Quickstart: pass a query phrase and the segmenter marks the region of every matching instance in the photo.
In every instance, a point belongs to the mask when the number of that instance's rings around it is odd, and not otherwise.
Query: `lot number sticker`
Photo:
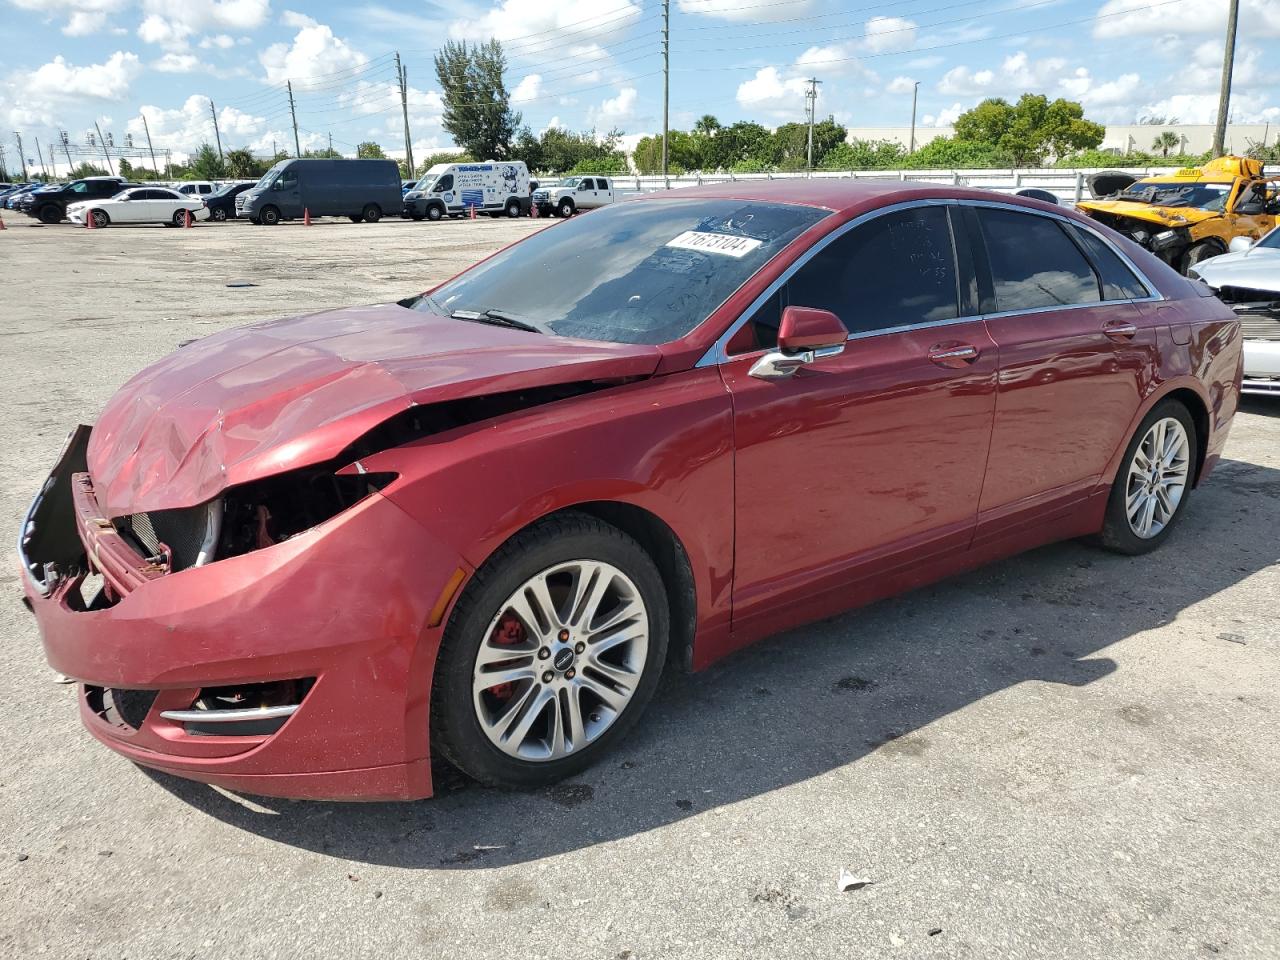
[[[694,250],[740,258],[761,246],[763,241],[753,238],[707,232],[691,231],[684,232],[668,242],[667,246],[677,248]]]

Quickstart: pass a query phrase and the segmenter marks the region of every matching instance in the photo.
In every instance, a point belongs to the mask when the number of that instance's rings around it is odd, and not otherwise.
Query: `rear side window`
[[[798,271],[788,284],[787,304],[831,310],[856,334],[958,318],[957,270],[947,210],[937,205],[905,209],[872,219],[829,244]]]
[[[976,210],[985,240],[998,312],[1005,312],[1100,302],[1099,279],[1081,251],[1056,220],[1045,216],[981,207]]]
[[[1150,295],[1144,285],[1105,242],[1090,231],[1073,226],[1069,228],[1085,247],[1101,275],[1104,299],[1109,300],[1144,298]]]

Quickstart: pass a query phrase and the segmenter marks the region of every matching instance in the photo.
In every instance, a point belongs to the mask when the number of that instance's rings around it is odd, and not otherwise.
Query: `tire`
[[[210,220],[217,222],[225,222],[228,218],[227,212],[220,208],[214,208],[210,214]]]
[[[1226,253],[1215,241],[1205,241],[1192,245],[1182,257],[1181,273],[1186,274],[1189,270],[1205,260]]]
[[[521,205],[519,200],[515,198],[509,198],[504,209],[505,216],[509,218],[519,218],[521,215]]]
[[[437,205],[431,205],[426,208],[425,215],[427,219],[434,222],[441,220],[445,212]]]
[[[275,226],[281,221],[281,215],[279,209],[270,205],[261,209],[259,213],[258,220],[262,225]]]
[[[635,540],[617,528],[585,514],[565,513],[539,521],[503,545],[477,572],[449,618],[436,662],[431,705],[432,747],[457,768],[482,783],[525,788],[547,785],[579,772],[606,754],[634,725],[655,691],[666,658],[669,618],[666,590],[653,560]],[[526,629],[510,605],[526,585],[544,576],[558,617],[568,617],[567,630],[555,624],[539,630]],[[618,662],[591,657],[590,634],[582,626],[603,608],[607,619],[623,608],[636,610],[628,628],[598,635],[594,643],[629,635],[604,653],[622,656]],[[478,672],[477,659],[487,650],[492,665],[494,650],[509,668],[518,660],[530,676],[473,692]],[[585,596],[596,601],[575,625],[569,600],[576,578],[594,570],[610,584],[603,591],[585,590]],[[577,745],[554,739],[555,722],[573,702],[578,705]],[[524,710],[528,727],[500,748],[495,730],[511,717],[507,730],[520,726],[522,703],[537,703],[540,696],[548,698],[535,710]],[[613,687],[595,665],[601,662],[619,677],[630,678],[625,686]],[[511,642],[519,645],[514,659],[501,658],[501,648]],[[617,711],[592,690],[603,689],[617,702]],[[642,623],[648,630],[644,639],[638,633]],[[604,581],[587,579],[587,587]]]
[[[42,224],[51,225],[59,223],[64,218],[64,213],[60,208],[52,204],[41,207],[36,213],[36,217]]]
[[[186,220],[185,215],[187,211],[184,209],[175,211],[171,219],[171,222],[174,227],[185,227]],[[193,223],[194,221],[194,214],[193,216]]]
[[[93,225],[95,229],[101,229],[110,225],[110,217],[105,211],[98,209],[94,209],[88,212],[93,221]]]
[[[1098,538],[1100,545],[1114,552],[1129,555],[1139,555],[1152,551],[1164,541],[1181,517],[1188,502],[1197,465],[1197,438],[1195,422],[1186,407],[1177,400],[1168,399],[1159,403],[1143,420],[1128,444],[1109,497],[1102,531]],[[1172,429],[1171,422],[1181,428],[1185,448],[1168,470],[1162,470],[1162,477],[1171,478],[1181,471],[1181,486],[1176,488],[1176,501],[1170,514],[1168,508],[1174,486],[1166,485],[1166,495],[1156,497],[1151,527],[1142,533],[1145,505],[1152,497],[1143,495],[1143,489],[1152,489],[1145,479],[1148,475],[1143,466],[1153,448],[1151,441],[1160,439],[1151,436],[1159,424],[1164,426],[1166,443]],[[1137,503],[1137,521],[1130,521],[1130,499]]]
[[[563,218],[569,218],[575,213],[575,206],[571,199],[565,198],[560,201],[556,209],[557,215]]]
[[[353,223],[359,223],[363,222],[363,215],[352,215],[347,218]]]
[[[376,223],[382,218],[382,209],[377,205],[372,203],[365,206],[362,212],[362,217],[365,222],[370,223]]]

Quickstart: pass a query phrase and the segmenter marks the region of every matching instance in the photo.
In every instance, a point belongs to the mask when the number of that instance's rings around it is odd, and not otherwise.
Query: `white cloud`
[[[526,0],[500,0],[495,6],[479,17],[459,19],[450,23],[448,29],[451,38],[471,40],[493,37],[506,43],[508,57],[514,61],[560,56],[567,34],[577,42],[608,41],[621,37],[643,13],[639,0],[602,5],[596,0],[560,0],[554,3],[530,3]]]
[[[280,84],[289,78],[304,84],[341,71],[362,67],[369,59],[343,39],[335,36],[328,25],[313,23],[300,28],[291,43],[274,43],[260,53],[259,60],[264,69],[267,82]]]
[[[69,36],[87,36],[98,32],[105,28],[107,23],[107,13],[103,11],[78,10],[71,13],[67,23],[62,29],[63,33]]]
[[[701,15],[719,19],[754,22],[788,20],[809,9],[812,5],[812,0],[798,0],[788,3],[743,2],[743,0],[678,0],[678,6],[681,13]]]
[[[589,111],[589,118],[599,131],[604,131],[619,127],[633,118],[638,95],[637,90],[633,87],[626,87],[619,90],[617,96],[605,100],[600,106]]]
[[[896,76],[886,87],[887,92],[893,94],[905,94],[912,93],[916,82],[913,78],[904,76]]]
[[[263,25],[270,12],[270,0],[141,0],[142,9],[146,15],[138,29],[138,36],[146,42],[160,45],[172,51],[181,51],[187,46],[188,40],[196,32],[223,30],[251,30]]]
[[[168,52],[150,65],[154,70],[164,73],[191,73],[200,67],[200,60],[194,55],[183,53]]]
[[[144,105],[139,112],[146,117],[153,143],[157,150],[168,149],[180,154],[191,154],[204,142],[215,143],[215,138],[208,98],[192,94],[178,109],[168,110],[152,105]],[[255,137],[262,138],[266,119],[229,107],[223,107],[218,112],[218,122],[224,149],[229,149],[251,143]],[[133,117],[127,122],[126,131],[133,135],[135,143],[145,143],[146,130],[140,117]],[[281,133],[278,138],[283,145],[285,137]]]
[[[532,73],[527,75],[519,82],[510,95],[511,102],[516,104],[537,99],[540,95],[542,84],[542,78],[540,74]]]
[[[951,68],[937,83],[938,92],[950,95],[981,95],[990,90],[995,80],[995,72],[989,69],[974,71],[964,65]]]
[[[230,36],[226,34],[218,34],[204,37],[198,45],[203,49],[231,49],[235,44],[235,40]]]
[[[305,14],[290,10],[285,10],[280,17],[281,24],[293,28],[302,29],[318,25],[318,21]]]
[[[58,56],[21,79],[18,86],[36,101],[52,103],[87,98],[109,101],[118,101],[127,98],[132,83],[143,70],[136,54],[116,51],[103,63],[80,67],[69,64],[63,57]]]
[[[966,109],[962,104],[957,102],[950,107],[942,109],[937,115],[925,115],[922,119],[922,125],[928,127],[946,127],[952,125]]]
[[[193,31],[188,25],[170,21],[157,15],[150,15],[143,20],[137,31],[138,37],[146,43],[159,45],[171,49],[180,50],[186,47],[188,38]]]
[[[1144,105],[1137,111],[1137,115],[1174,117],[1181,124],[1210,124],[1216,121],[1218,106],[1218,95],[1214,93],[1197,94],[1176,94]],[[1275,106],[1273,101],[1262,95],[1253,93],[1233,95],[1230,107],[1230,122],[1235,123],[1280,123],[1280,107]],[[1244,144],[1235,144],[1236,149],[1243,149]]]
[[[910,49],[916,42],[917,24],[913,21],[897,17],[875,16],[865,22],[865,46],[875,53]]]
[[[776,67],[769,66],[758,70],[752,79],[742,82],[736,90],[736,99],[739,105],[746,109],[763,111],[776,116],[785,115],[797,115],[802,111],[804,92],[806,88],[805,81],[800,77],[785,78]]]
[[[1150,9],[1150,0],[1108,0],[1098,11],[1092,30],[1094,38],[1110,38],[1140,36],[1182,36],[1206,34],[1221,35],[1226,21],[1228,0],[1200,0],[1154,11]],[[1240,0],[1239,32],[1243,38],[1280,37],[1280,19],[1275,0]]]
[[[100,31],[106,26],[109,15],[124,9],[130,0],[9,0],[13,5],[21,9],[55,17],[66,17],[67,21],[61,31],[68,36],[85,36]]]

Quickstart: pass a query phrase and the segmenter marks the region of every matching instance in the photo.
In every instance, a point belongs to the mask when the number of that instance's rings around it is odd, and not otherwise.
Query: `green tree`
[[[701,135],[711,137],[716,135],[722,128],[721,124],[715,116],[707,114],[699,118],[694,127],[694,132]]]
[[[442,151],[425,156],[415,173],[420,178],[433,166],[444,163],[462,163],[471,162],[474,158],[464,152],[454,152]]]
[[[778,127],[772,136],[774,160],[782,170],[801,170],[807,168],[809,127],[807,123],[790,123]],[[835,122],[834,118],[830,117],[813,125],[813,165],[818,168],[827,153],[846,140],[847,132],[845,127]]]
[[[215,148],[206,141],[198,149],[190,164],[187,179],[215,180],[226,176],[225,164]]]
[[[764,166],[770,163],[772,158],[771,134],[768,129],[757,123],[746,121],[740,121],[720,130],[714,139],[716,163],[717,168],[735,168],[737,164],[748,163]]]
[[[121,158],[117,164],[119,176],[127,179],[133,179],[135,172],[128,158]]]
[[[855,140],[839,144],[826,153],[819,167],[825,170],[863,170],[896,168],[903,166],[907,153],[906,149],[895,141],[872,141]]]
[[[69,172],[68,179],[73,180],[99,176],[108,176],[108,171],[96,165],[85,162],[81,162]]]
[[[962,140],[958,137],[937,137],[904,158],[903,167],[910,169],[951,168],[957,169],[998,167],[1004,165],[1005,158],[998,148],[990,143]]]
[[[386,156],[378,143],[367,141],[357,145],[356,150],[356,157],[359,159],[386,159]]]
[[[1023,94],[1015,106],[1000,98],[988,98],[956,119],[954,126],[955,141],[990,146],[1013,166],[1029,166],[1042,163],[1047,155],[1062,157],[1072,152],[1096,148],[1102,141],[1105,131],[1102,126],[1083,118],[1083,109],[1080,103],[1059,98],[1051,102],[1044,95]]]
[[[1152,149],[1160,151],[1163,158],[1167,158],[1170,150],[1178,147],[1181,141],[1178,135],[1172,131],[1163,131],[1153,140]]]
[[[304,150],[302,157],[310,159],[342,159],[343,155],[337,150],[331,147],[327,147],[316,150]]]
[[[466,41],[448,40],[435,55],[434,63],[444,102],[443,125],[457,143],[473,156],[483,159],[505,159],[512,156],[512,149],[521,121],[521,114],[511,109],[505,81],[506,57],[500,42],[492,39],[480,45],[468,45]]]
[[[252,154],[247,148],[229,150],[226,155],[226,165],[228,175],[235,179],[245,180],[258,178],[265,172],[265,168]]]

